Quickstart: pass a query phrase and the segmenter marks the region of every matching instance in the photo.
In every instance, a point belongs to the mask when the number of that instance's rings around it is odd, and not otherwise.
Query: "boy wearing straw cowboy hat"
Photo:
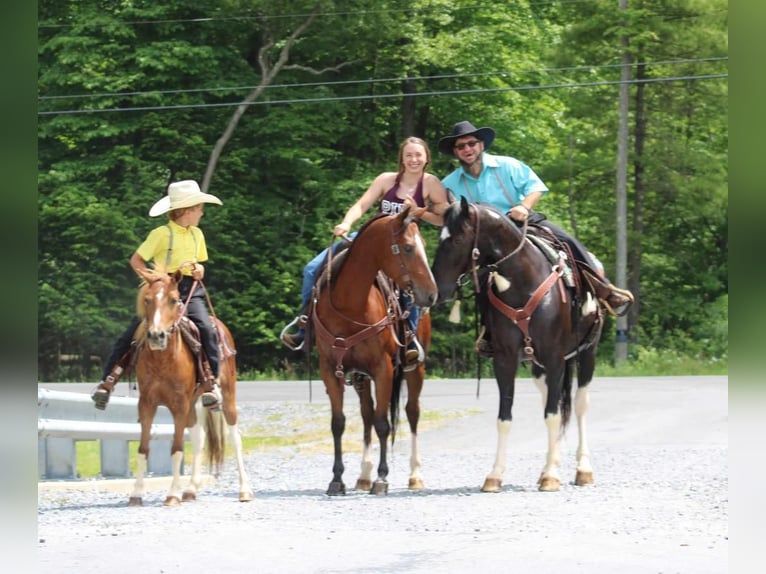
[[[590,253],[579,241],[549,221],[541,214],[534,212],[533,208],[549,189],[530,167],[513,157],[487,154],[495,138],[495,130],[490,127],[476,128],[470,121],[461,121],[453,125],[451,134],[440,139],[438,145],[439,152],[460,160],[460,166],[442,180],[445,187],[458,199],[462,196],[470,202],[479,202],[493,205],[520,226],[527,220],[550,230],[556,238],[566,243],[571,249],[576,261],[584,263],[593,270],[601,269]],[[634,300],[633,293],[615,286],[604,276],[595,277],[588,273],[597,295],[605,308],[613,315],[620,316],[625,314]],[[482,354],[491,354],[489,342],[481,337],[476,346]]]
[[[149,261],[162,266],[169,273],[175,273],[179,268],[183,276],[178,288],[183,301],[188,300],[186,314],[198,326],[202,345],[210,365],[212,377],[205,376],[205,391],[201,397],[203,406],[217,409],[220,404],[219,379],[220,357],[216,331],[211,321],[207,308],[204,287],[198,284],[189,300],[189,293],[195,281],[201,281],[206,273],[202,263],[208,259],[205,237],[198,225],[204,211],[202,206],[206,203],[222,205],[221,200],[213,195],[202,192],[195,180],[185,180],[169,184],[167,195],[155,203],[148,213],[152,217],[168,213],[168,223],[152,230],[130,258],[130,265],[135,270],[147,268]],[[105,368],[102,380],[91,395],[97,409],[105,409],[114,386],[131,359],[133,334],[140,321],[135,316],[128,328],[116,342]]]

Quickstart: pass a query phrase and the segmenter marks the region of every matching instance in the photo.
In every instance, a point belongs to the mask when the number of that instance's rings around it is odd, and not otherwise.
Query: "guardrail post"
[[[60,438],[48,437],[45,441],[44,447],[45,451],[45,475],[47,478],[62,479],[72,479],[77,478],[76,473],[76,457],[75,440],[68,438]]]
[[[101,439],[100,457],[101,463],[101,476],[106,477],[127,477],[131,475],[128,464],[129,456],[129,442],[121,439]]]

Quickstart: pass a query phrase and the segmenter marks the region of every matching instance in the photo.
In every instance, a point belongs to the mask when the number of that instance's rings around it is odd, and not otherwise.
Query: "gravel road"
[[[256,496],[252,503],[238,503],[235,465],[230,459],[217,482],[203,488],[197,501],[174,508],[163,507],[164,489],[147,493],[144,508],[127,508],[127,494],[101,481],[92,489],[42,483],[38,487],[38,572],[47,573],[107,574],[228,572],[233,573],[458,573],[469,572],[673,574],[728,572],[728,377],[596,378],[592,383],[589,437],[596,484],[581,488],[572,485],[577,434],[574,420],[562,445],[562,489],[556,493],[538,493],[535,482],[544,461],[546,437],[539,394],[528,378],[518,382],[503,491],[494,495],[478,491],[493,462],[496,434],[497,389],[493,380],[483,379],[478,399],[475,380],[428,380],[421,402],[424,414],[420,440],[425,491],[407,491],[410,444],[407,432],[399,432],[390,463],[389,495],[378,497],[352,491],[359,467],[358,402],[349,394],[345,481],[350,491],[345,497],[328,498],[324,494],[331,477],[332,454],[328,403],[320,381],[313,381],[313,401],[309,402],[308,382],[239,383],[242,433],[313,437],[299,444],[254,450],[245,461]],[[89,392],[92,385],[40,385],[49,388]]]

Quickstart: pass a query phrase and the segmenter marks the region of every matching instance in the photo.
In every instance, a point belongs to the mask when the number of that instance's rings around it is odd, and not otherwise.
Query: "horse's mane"
[[[331,269],[331,273],[334,278],[342,269],[356,242],[352,241],[343,243],[334,251]],[[316,284],[319,289],[323,289],[327,282],[326,264],[327,258],[326,256],[320,268],[320,274]],[[388,215],[383,213],[378,213],[362,225],[357,233],[357,237],[363,233],[372,223]]]
[[[452,203],[444,212],[444,225],[452,235],[462,232],[465,224],[465,219],[462,215],[462,208],[461,201],[458,200]],[[497,215],[500,221],[510,229],[515,227],[505,215],[502,211],[489,204],[477,202],[469,205],[474,205],[475,207],[483,209]]]
[[[136,307],[136,315],[142,320],[145,316],[145,311],[143,303],[146,291],[153,281],[149,281],[143,276],[138,288],[135,305]],[[157,264],[150,268],[151,277],[155,277],[160,278],[167,277],[167,267],[163,264]]]

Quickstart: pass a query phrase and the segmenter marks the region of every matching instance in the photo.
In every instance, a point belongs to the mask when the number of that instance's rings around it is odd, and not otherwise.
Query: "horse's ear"
[[[465,196],[461,196],[461,213],[463,216],[467,216],[468,214],[469,203],[466,198]]]
[[[183,274],[182,274],[180,269],[179,269],[174,272],[172,279],[176,283],[180,283],[183,278]]]
[[[411,206],[407,205],[395,216],[398,224],[402,226],[405,226],[409,224],[412,218],[410,216],[410,207]]]

